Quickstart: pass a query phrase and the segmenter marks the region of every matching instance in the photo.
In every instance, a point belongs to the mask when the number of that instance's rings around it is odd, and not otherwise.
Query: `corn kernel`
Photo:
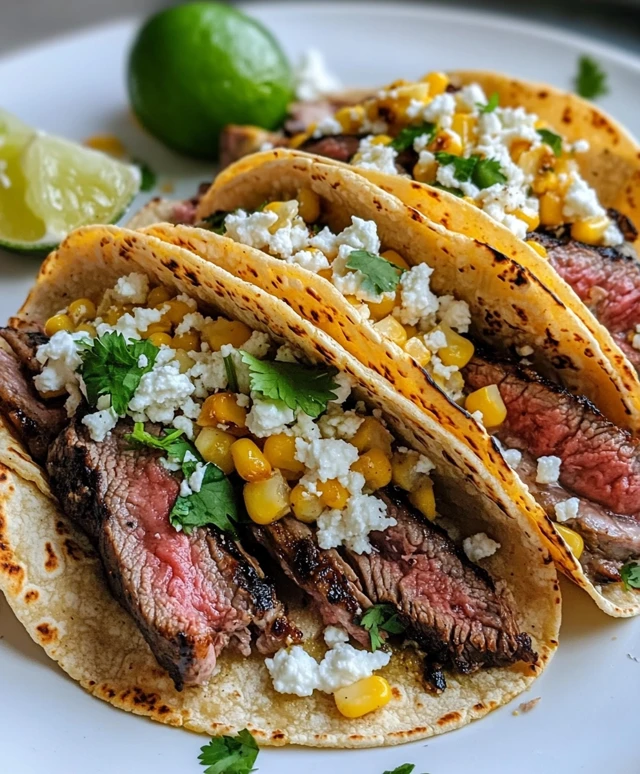
[[[409,501],[428,519],[432,521],[436,518],[436,511],[435,498],[433,488],[433,482],[428,476],[424,476],[418,485],[409,495]]]
[[[470,413],[480,411],[483,417],[483,424],[487,427],[496,427],[506,420],[507,410],[497,385],[493,384],[479,389],[471,393],[466,397],[465,406],[466,410]]]
[[[104,322],[111,326],[114,326],[125,311],[121,307],[117,306],[112,306],[102,315]]]
[[[559,175],[566,175],[568,179],[574,174],[579,172],[579,167],[577,162],[573,159],[565,156],[565,157],[556,160],[554,171]]]
[[[441,330],[445,335],[447,342],[447,346],[438,350],[438,356],[445,366],[456,366],[460,368],[464,367],[470,360],[474,353],[474,347],[473,343],[452,329],[444,323],[440,323],[435,330]]]
[[[60,331],[70,331],[74,330],[74,325],[70,315],[64,314],[58,314],[51,317],[46,321],[44,328],[45,334],[50,337]]]
[[[531,143],[526,140],[516,140],[511,144],[510,151],[511,157],[514,162],[517,163],[523,154],[529,150]]]
[[[418,479],[421,474],[416,471],[416,464],[418,460],[418,453],[414,451],[403,452],[395,451],[391,460],[392,474],[392,480],[395,485],[410,492],[416,486]]]
[[[252,332],[250,328],[242,322],[234,320],[229,320],[225,318],[219,318],[204,326],[202,333],[202,337],[209,345],[213,351],[219,351],[223,345],[229,344],[236,348],[240,348],[251,336]]]
[[[307,132],[302,132],[295,135],[289,139],[288,146],[293,149],[297,149],[302,145],[310,138],[311,134],[311,130]]]
[[[370,140],[371,145],[388,145],[392,142],[392,138],[388,135],[384,134],[381,134],[374,137]]]
[[[424,76],[421,80],[429,85],[429,95],[432,97],[439,95],[445,92],[449,84],[449,77],[443,72],[434,71]]]
[[[352,107],[344,107],[340,109],[335,113],[334,118],[341,126],[344,133],[349,134],[353,134],[357,133],[361,125],[364,115],[364,108],[361,106],[356,106]]]
[[[380,448],[373,448],[360,456],[358,460],[351,465],[351,470],[362,474],[365,478],[366,486],[373,491],[375,491],[386,486],[390,483],[392,476],[392,468],[390,460]]]
[[[289,513],[291,509],[289,501],[290,493],[290,488],[280,471],[275,470],[267,479],[254,481],[244,485],[243,494],[246,509],[249,516],[255,523],[264,525],[272,523]]]
[[[96,315],[96,308],[94,303],[88,298],[80,298],[70,303],[68,309],[68,314],[71,318],[76,325],[81,322],[94,319]]]
[[[155,308],[165,303],[171,299],[172,295],[170,291],[165,286],[157,286],[150,291],[146,302],[149,307]]]
[[[571,226],[571,234],[572,238],[583,243],[595,245],[600,243],[606,230],[610,224],[609,219],[605,216],[601,216],[575,222]]]
[[[530,247],[542,257],[546,259],[548,255],[546,249],[543,245],[538,242],[534,240],[526,240],[526,244]]]
[[[390,315],[396,305],[396,296],[383,296],[381,301],[377,303],[373,302],[366,302],[367,307],[369,308],[371,317],[374,321],[378,321]]]
[[[322,269],[317,272],[319,276],[320,276],[324,279],[331,281],[332,280],[333,272],[331,268],[325,268],[327,269]]]
[[[200,432],[195,441],[195,445],[205,461],[217,465],[227,476],[234,471],[235,467],[231,451],[233,444],[237,441],[236,437],[216,427],[205,427]]]
[[[146,330],[141,333],[142,337],[146,339],[150,338],[154,333],[165,333],[170,334],[171,330],[171,323],[163,321],[158,322],[149,324]]]
[[[404,347],[405,352],[422,367],[425,367],[431,359],[431,352],[424,344],[420,338],[416,337],[409,338]]]
[[[283,474],[287,479],[292,478],[296,478],[304,473],[304,464],[299,461],[295,458],[295,437],[287,435],[283,433],[279,433],[268,437],[265,442],[263,452],[272,467],[282,470]]]
[[[290,499],[290,503],[295,517],[299,520],[305,523],[314,523],[323,511],[324,507],[318,496],[309,492],[303,485],[299,484],[291,490]]]
[[[297,197],[299,204],[299,214],[307,224],[314,223],[319,218],[321,207],[320,198],[317,193],[307,188],[303,188],[298,193]]]
[[[381,256],[398,267],[405,270],[409,270],[411,268],[409,264],[399,253],[394,250],[389,249],[381,253]]]
[[[283,201],[274,201],[266,204],[263,209],[265,211],[269,211],[279,215],[281,210],[284,203]]]
[[[441,151],[456,155],[461,155],[463,150],[462,142],[458,135],[455,135],[448,131],[444,131],[438,133],[434,139],[429,145],[429,149],[434,152]]]
[[[175,325],[179,324],[183,320],[184,316],[192,311],[191,307],[184,301],[177,299],[173,299],[165,303],[168,308],[163,314],[163,320],[167,321]]]
[[[387,680],[379,675],[372,675],[353,684],[337,690],[334,694],[335,703],[338,710],[342,715],[348,718],[356,718],[361,717],[386,705],[391,699],[392,694],[390,685]]]
[[[172,345],[174,349],[181,349],[188,352],[191,351],[199,351],[200,347],[200,341],[198,333],[192,329],[184,333],[174,335],[172,341]]]
[[[475,132],[476,118],[468,114],[456,113],[452,119],[451,130],[460,136],[463,146],[465,146],[471,142]]]
[[[246,409],[238,405],[235,394],[231,392],[219,392],[208,397],[203,403],[197,424],[204,427],[222,424],[234,426],[235,429],[244,429],[246,425]]]
[[[319,494],[321,503],[326,507],[334,509],[344,509],[349,498],[349,492],[340,482],[335,479],[331,479],[325,482],[318,482],[317,487]]]
[[[168,333],[162,332],[154,332],[147,338],[151,343],[158,347],[163,346],[172,346],[172,337]]]
[[[434,181],[437,173],[438,165],[437,161],[433,160],[429,161],[416,163],[412,171],[412,176],[417,182],[430,183]]]
[[[374,324],[374,328],[383,336],[389,339],[402,348],[406,344],[407,338],[407,333],[399,321],[391,315],[388,316],[379,321]]]
[[[175,353],[174,358],[179,364],[180,373],[186,373],[196,362],[189,356],[185,350],[178,349]]]
[[[532,183],[532,191],[539,196],[549,192],[553,192],[557,190],[559,186],[559,180],[555,172],[549,171],[544,171],[535,178]]]
[[[86,322],[76,326],[75,331],[78,332],[84,332],[89,334],[90,336],[95,337],[97,336],[96,326],[92,323]]]
[[[572,529],[562,524],[555,523],[555,528],[566,543],[576,559],[579,559],[584,549],[584,541],[581,535]]]
[[[381,449],[387,457],[391,457],[391,453],[392,435],[376,417],[369,416],[364,418],[358,429],[350,442],[362,454],[374,448]]]
[[[513,211],[513,215],[526,224],[528,231],[535,231],[540,224],[540,218],[538,214],[526,212],[520,209]]]
[[[540,220],[543,226],[552,227],[562,225],[564,218],[562,201],[558,195],[551,192],[546,192],[540,199]]]
[[[522,152],[518,159],[518,166],[524,171],[526,175],[536,176],[550,170],[555,166],[556,158],[549,146],[541,143],[538,147]]]
[[[255,442],[247,438],[241,438],[235,442],[231,448],[231,452],[237,473],[246,481],[253,482],[261,481],[269,478],[272,472],[272,468],[269,462]]]

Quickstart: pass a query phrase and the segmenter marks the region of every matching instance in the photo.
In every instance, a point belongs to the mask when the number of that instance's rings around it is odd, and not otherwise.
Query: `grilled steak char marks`
[[[495,434],[504,445],[524,452],[523,461],[517,471],[550,516],[555,519],[554,505],[576,495],[580,500],[578,517],[566,523],[583,536],[587,548],[582,558],[582,564],[598,581],[620,580],[619,569],[624,562],[640,556],[640,443],[601,415],[589,401],[574,396],[531,371],[511,364],[491,361],[478,353],[464,369],[465,381],[470,391],[496,383],[507,409],[507,418]],[[554,455],[562,460],[558,485],[536,484],[537,457]]]
[[[179,481],[158,463],[159,453],[149,448],[131,449],[124,436],[133,426],[125,421],[101,444],[91,441],[86,430],[77,420],[60,434],[49,454],[48,471],[52,488],[66,513],[88,533],[98,548],[113,593],[135,619],[159,663],[167,670],[179,690],[185,685],[204,683],[211,675],[220,652],[229,643],[244,655],[250,655],[251,628],[254,624],[259,632],[257,648],[268,654],[302,637],[299,631],[289,623],[271,585],[265,579],[254,560],[215,529],[195,529],[191,536],[175,531],[167,518],[179,491]]]

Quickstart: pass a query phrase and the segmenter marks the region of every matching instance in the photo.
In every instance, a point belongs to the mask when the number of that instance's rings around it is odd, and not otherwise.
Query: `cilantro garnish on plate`
[[[253,735],[245,728],[234,737],[228,736],[213,737],[208,744],[202,747],[199,759],[201,765],[207,767],[203,774],[248,774],[254,770],[253,766],[260,751]]]
[[[454,168],[454,178],[462,183],[470,181],[480,189],[484,189],[493,185],[506,182],[507,178],[501,170],[499,161],[495,159],[485,159],[476,154],[466,158],[445,152],[435,152],[435,157],[439,164],[444,165],[452,164]]]
[[[334,378],[337,369],[314,366],[305,366],[295,363],[260,360],[241,349],[240,353],[243,361],[249,368],[251,390],[270,400],[281,401],[293,411],[301,410],[311,418],[315,418],[326,410],[328,402],[336,398],[338,385]]]
[[[170,513],[170,523],[177,529],[189,534],[197,527],[212,525],[225,532],[235,535],[235,528],[233,523],[238,517],[236,503],[232,484],[219,467],[212,463],[207,463],[201,487],[198,492],[194,492],[187,497],[179,496],[176,501]],[[196,468],[194,463],[191,472]]]
[[[91,341],[82,341],[81,357],[82,361],[80,372],[87,387],[87,397],[90,405],[95,406],[99,397],[103,395],[110,395],[112,408],[118,416],[124,416],[130,401],[139,385],[143,375],[152,371],[159,349],[148,340],[127,341],[120,332],[109,332]]]
[[[494,92],[490,97],[486,104],[476,103],[476,106],[481,114],[486,114],[494,112],[499,105],[499,96],[497,92]]]
[[[640,563],[631,561],[625,564],[620,570],[620,575],[625,588],[625,590],[636,589],[640,589]]]
[[[607,94],[609,90],[607,80],[608,76],[597,61],[588,56],[584,55],[579,58],[578,65],[578,72],[574,80],[575,90],[579,96],[589,99],[594,99],[600,96]]]
[[[403,128],[389,145],[399,153],[413,147],[413,144],[416,139],[426,134],[428,137],[428,141],[431,141],[436,131],[436,126],[432,123],[426,122],[418,126],[412,126]]]
[[[562,146],[563,142],[561,136],[547,129],[538,129],[537,132],[543,143],[547,144],[553,150],[555,157],[560,157],[562,154]]]
[[[366,610],[360,619],[359,623],[370,635],[371,646],[372,652],[383,646],[384,640],[380,634],[380,629],[391,634],[400,634],[407,628],[400,619],[396,608],[389,604],[376,604]]]
[[[378,295],[387,292],[395,291],[401,276],[405,270],[383,257],[364,250],[354,250],[350,253],[346,264],[346,268],[360,271],[363,276],[362,287],[366,292]]]

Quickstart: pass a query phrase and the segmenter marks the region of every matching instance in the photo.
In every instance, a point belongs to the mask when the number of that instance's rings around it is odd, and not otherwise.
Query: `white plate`
[[[297,774],[303,770],[379,774],[404,762],[416,763],[415,773],[452,774],[472,769],[475,774],[539,774],[543,772],[633,774],[639,770],[640,738],[637,729],[640,664],[630,657],[640,655],[640,621],[614,621],[599,613],[585,595],[564,584],[565,614],[559,655],[527,695],[481,721],[449,735],[401,747],[369,751],[265,750],[257,760],[261,773]],[[606,46],[541,27],[482,14],[432,8],[338,4],[309,5],[253,4],[249,9],[275,32],[292,58],[311,45],[321,49],[346,84],[377,85],[401,76],[417,76],[432,68],[479,67],[500,70],[569,88],[579,53],[596,55],[610,76],[611,92],[601,103],[637,133],[640,129],[640,61]],[[120,712],[87,695],[60,671],[26,635],[2,599],[0,608],[0,770],[4,774],[82,774],[198,772],[197,754],[205,739]],[[88,30],[29,49],[0,61],[0,104],[35,126],[81,140],[94,133],[114,132],[136,156],[146,159],[162,175],[178,181],[177,194],[192,192],[196,182],[209,176],[208,167],[175,158],[134,126],[128,111],[124,82],[126,51],[137,24],[127,21]],[[38,267],[34,259],[0,254],[0,322],[18,307]],[[539,696],[543,699],[532,712],[514,717],[512,713],[519,702]]]

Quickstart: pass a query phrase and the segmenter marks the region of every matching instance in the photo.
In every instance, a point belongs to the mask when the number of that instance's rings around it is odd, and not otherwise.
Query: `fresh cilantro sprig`
[[[416,139],[426,134],[428,138],[427,142],[430,142],[434,135],[436,130],[435,124],[428,122],[416,126],[406,127],[402,129],[389,145],[399,153],[413,147],[413,144]]]
[[[207,767],[203,774],[248,774],[254,770],[253,766],[260,751],[253,735],[245,728],[236,737],[226,736],[214,737],[208,744],[202,747],[199,759],[201,765]]]
[[[270,400],[281,401],[293,411],[301,410],[313,419],[326,410],[328,402],[337,398],[338,383],[333,379],[337,372],[332,368],[309,367],[296,363],[260,360],[241,349],[240,353],[243,361],[249,368],[251,390]]]
[[[415,764],[406,763],[402,764],[394,769],[385,771],[383,774],[412,774],[415,768]]]
[[[499,161],[495,159],[485,159],[479,158],[472,175],[472,181],[478,188],[483,189],[487,188],[499,183],[501,184],[506,182],[507,178],[501,170]]]
[[[537,132],[543,143],[547,144],[553,150],[555,157],[560,157],[562,154],[563,141],[561,136],[547,129],[538,129]]]
[[[219,467],[212,463],[208,463],[206,467],[200,490],[191,494],[187,497],[179,496],[176,501],[170,513],[170,523],[177,529],[189,534],[197,527],[213,525],[222,531],[235,536],[236,532],[234,524],[238,517],[236,503],[232,484]],[[196,468],[194,463],[191,472]],[[185,463],[190,465],[192,461]]]
[[[219,211],[205,217],[198,223],[199,227],[209,230],[220,235],[224,235],[226,231],[225,220],[229,213],[225,211]]]
[[[395,291],[401,276],[405,270],[383,257],[364,250],[352,250],[346,263],[346,268],[360,271],[363,275],[362,288],[367,292],[377,295],[387,292]]]
[[[80,371],[86,386],[89,404],[95,406],[100,395],[110,395],[112,408],[118,416],[124,416],[130,401],[139,385],[143,375],[151,371],[160,349],[147,340],[136,341],[132,340],[127,341],[120,332],[109,332],[91,341],[83,340],[80,353],[82,360]],[[140,361],[146,364],[139,365]]]
[[[494,112],[499,105],[499,96],[497,92],[494,92],[490,97],[486,104],[476,103],[476,106],[481,114],[488,114]]]
[[[439,164],[444,165],[452,164],[454,168],[454,178],[462,183],[470,181],[480,189],[484,189],[498,183],[505,183],[507,179],[501,170],[499,161],[495,159],[486,159],[474,154],[469,157],[463,157],[445,152],[435,152],[435,157]]]
[[[590,57],[584,55],[579,58],[577,75],[575,76],[574,83],[575,90],[579,96],[589,99],[595,99],[608,93],[607,75],[598,62]]]
[[[625,588],[625,590],[636,589],[640,589],[640,563],[631,561],[621,567],[620,572],[621,578]]]
[[[162,436],[157,436],[145,431],[143,422],[136,422],[132,433],[125,436],[125,440],[165,451],[169,459],[179,463],[183,466],[191,461],[187,456],[187,452],[197,461],[203,460],[193,443],[183,436],[183,431],[176,429],[170,431],[164,430]],[[188,474],[183,470],[186,476]]]
[[[444,166],[449,165],[453,165],[454,169],[454,175],[455,179],[461,182],[466,182],[470,181],[475,168],[478,162],[479,156],[464,157],[458,156],[447,152],[439,151],[434,154],[437,162]]]
[[[233,360],[233,356],[230,354],[223,357],[223,359],[229,390],[235,393],[239,393],[238,379],[234,361]]]
[[[360,619],[359,624],[369,633],[372,651],[375,651],[384,644],[384,640],[380,634],[380,630],[393,634],[400,634],[407,628],[400,619],[396,608],[389,604],[376,604],[366,610]]]
[[[464,193],[459,189],[443,185],[437,182],[430,183],[434,187],[456,196],[460,198],[464,198]]]

